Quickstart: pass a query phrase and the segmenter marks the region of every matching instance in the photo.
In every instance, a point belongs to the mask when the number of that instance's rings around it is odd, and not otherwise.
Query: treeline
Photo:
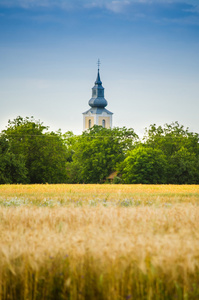
[[[41,183],[102,183],[109,182],[108,176],[115,171],[112,183],[174,184],[199,184],[199,134],[190,132],[177,122],[170,124],[166,124],[164,127],[153,125],[146,129],[144,138],[141,141],[133,129],[121,128],[106,129],[100,126],[96,126],[76,137],[71,131],[64,134],[60,131],[56,132],[49,131],[49,128],[33,118],[27,118],[18,117],[12,121],[9,121],[6,129],[1,132],[0,137],[0,184],[22,183],[26,184]]]

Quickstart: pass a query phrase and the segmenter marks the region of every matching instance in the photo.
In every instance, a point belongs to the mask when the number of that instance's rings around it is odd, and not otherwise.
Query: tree
[[[166,179],[167,162],[166,157],[161,150],[143,146],[139,145],[138,147],[128,152],[127,156],[124,161],[120,164],[119,169],[120,173],[122,174],[122,178],[123,182],[129,184],[133,183],[154,184],[161,183],[165,183]]]
[[[5,183],[9,184],[14,183],[27,183],[27,173],[28,173],[26,168],[24,159],[23,155],[16,155],[10,152],[9,149],[9,144],[6,140],[4,136],[1,136],[0,139],[0,184],[5,184]]]
[[[8,122],[7,129],[3,131],[3,135],[8,143],[9,147],[9,152],[17,157],[21,157],[28,173],[27,176],[27,183],[58,183],[65,182],[67,176],[66,172],[67,152],[67,147],[65,146],[65,142],[60,131],[56,133],[52,132],[48,132],[48,127],[43,125],[40,121],[36,121],[33,117],[27,118],[18,117],[14,120]]]
[[[177,122],[171,124],[167,124],[163,127],[160,126],[158,127],[154,124],[150,126],[145,135],[143,145],[156,149],[162,150],[167,159],[167,163],[168,167],[167,172],[167,183],[172,183],[177,184],[184,183],[199,183],[199,170],[198,166],[199,162],[199,134],[190,132],[188,128],[185,128]]]
[[[170,166],[168,170],[168,183],[181,184],[190,184],[199,183],[199,161],[195,153],[191,152],[189,152],[186,148],[182,146],[179,150],[174,153],[169,160]]]
[[[119,128],[108,129],[100,126],[95,126],[87,131],[83,132],[83,134],[75,139],[75,141],[73,137],[71,149],[73,152],[72,158],[72,162],[67,165],[69,177],[70,182],[89,183],[100,183],[104,182],[110,173],[116,169],[117,164],[121,162],[124,159],[126,151],[132,148],[135,141],[138,138],[133,129]]]
[[[154,124],[149,127],[142,142],[138,142],[138,138],[133,129],[119,128],[108,129],[101,126],[95,126],[84,132],[79,136],[74,136],[72,132],[62,134],[60,130],[56,132],[50,132],[48,127],[43,125],[40,121],[36,121],[33,117],[29,118],[18,117],[12,121],[9,121],[6,129],[0,133],[0,183],[101,183],[105,182],[107,177],[114,171],[119,170],[121,177],[117,178],[117,183],[121,180],[125,183],[172,183],[176,184],[199,183],[199,134],[190,132],[177,122],[158,127]]]
[[[157,127],[156,128],[156,124],[150,125],[149,129],[147,130],[146,128],[145,133],[144,140],[144,144],[153,148],[160,149],[169,157],[172,155],[182,147],[184,147],[190,151],[188,152],[192,152],[199,156],[199,134],[197,133],[189,132],[188,128],[185,129],[183,125],[181,125],[177,122],[175,122],[170,124],[165,124],[164,127],[159,126]]]

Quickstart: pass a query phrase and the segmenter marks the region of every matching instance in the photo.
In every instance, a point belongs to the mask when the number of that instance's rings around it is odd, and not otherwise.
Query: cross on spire
[[[97,63],[98,67],[98,71],[99,70],[101,63],[99,58]]]

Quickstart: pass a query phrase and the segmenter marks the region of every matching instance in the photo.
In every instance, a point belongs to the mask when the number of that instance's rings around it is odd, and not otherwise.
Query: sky
[[[0,0],[0,131],[6,128],[9,119],[13,120],[18,116],[27,117],[33,116],[48,126],[54,131],[61,129],[63,133],[67,131],[72,131],[76,134],[81,134],[83,127],[83,118],[82,113],[89,109],[88,102],[91,97],[91,91],[97,75],[97,59],[101,60],[100,73],[102,82],[105,89],[105,97],[108,102],[107,109],[113,112],[113,126],[133,128],[138,135],[142,136],[145,128],[153,124],[162,125],[177,121],[182,125],[189,127],[190,131],[199,133],[199,0],[48,0]]]

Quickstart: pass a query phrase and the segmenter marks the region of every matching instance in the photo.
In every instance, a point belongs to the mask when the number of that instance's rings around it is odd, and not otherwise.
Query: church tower
[[[108,101],[104,98],[104,89],[101,82],[99,68],[100,63],[98,60],[98,71],[97,76],[94,87],[92,89],[92,97],[89,101],[88,103],[91,107],[90,109],[83,113],[83,130],[87,130],[95,125],[99,125],[104,127],[105,128],[111,128],[112,126],[112,117],[113,113],[104,108],[108,105]]]

